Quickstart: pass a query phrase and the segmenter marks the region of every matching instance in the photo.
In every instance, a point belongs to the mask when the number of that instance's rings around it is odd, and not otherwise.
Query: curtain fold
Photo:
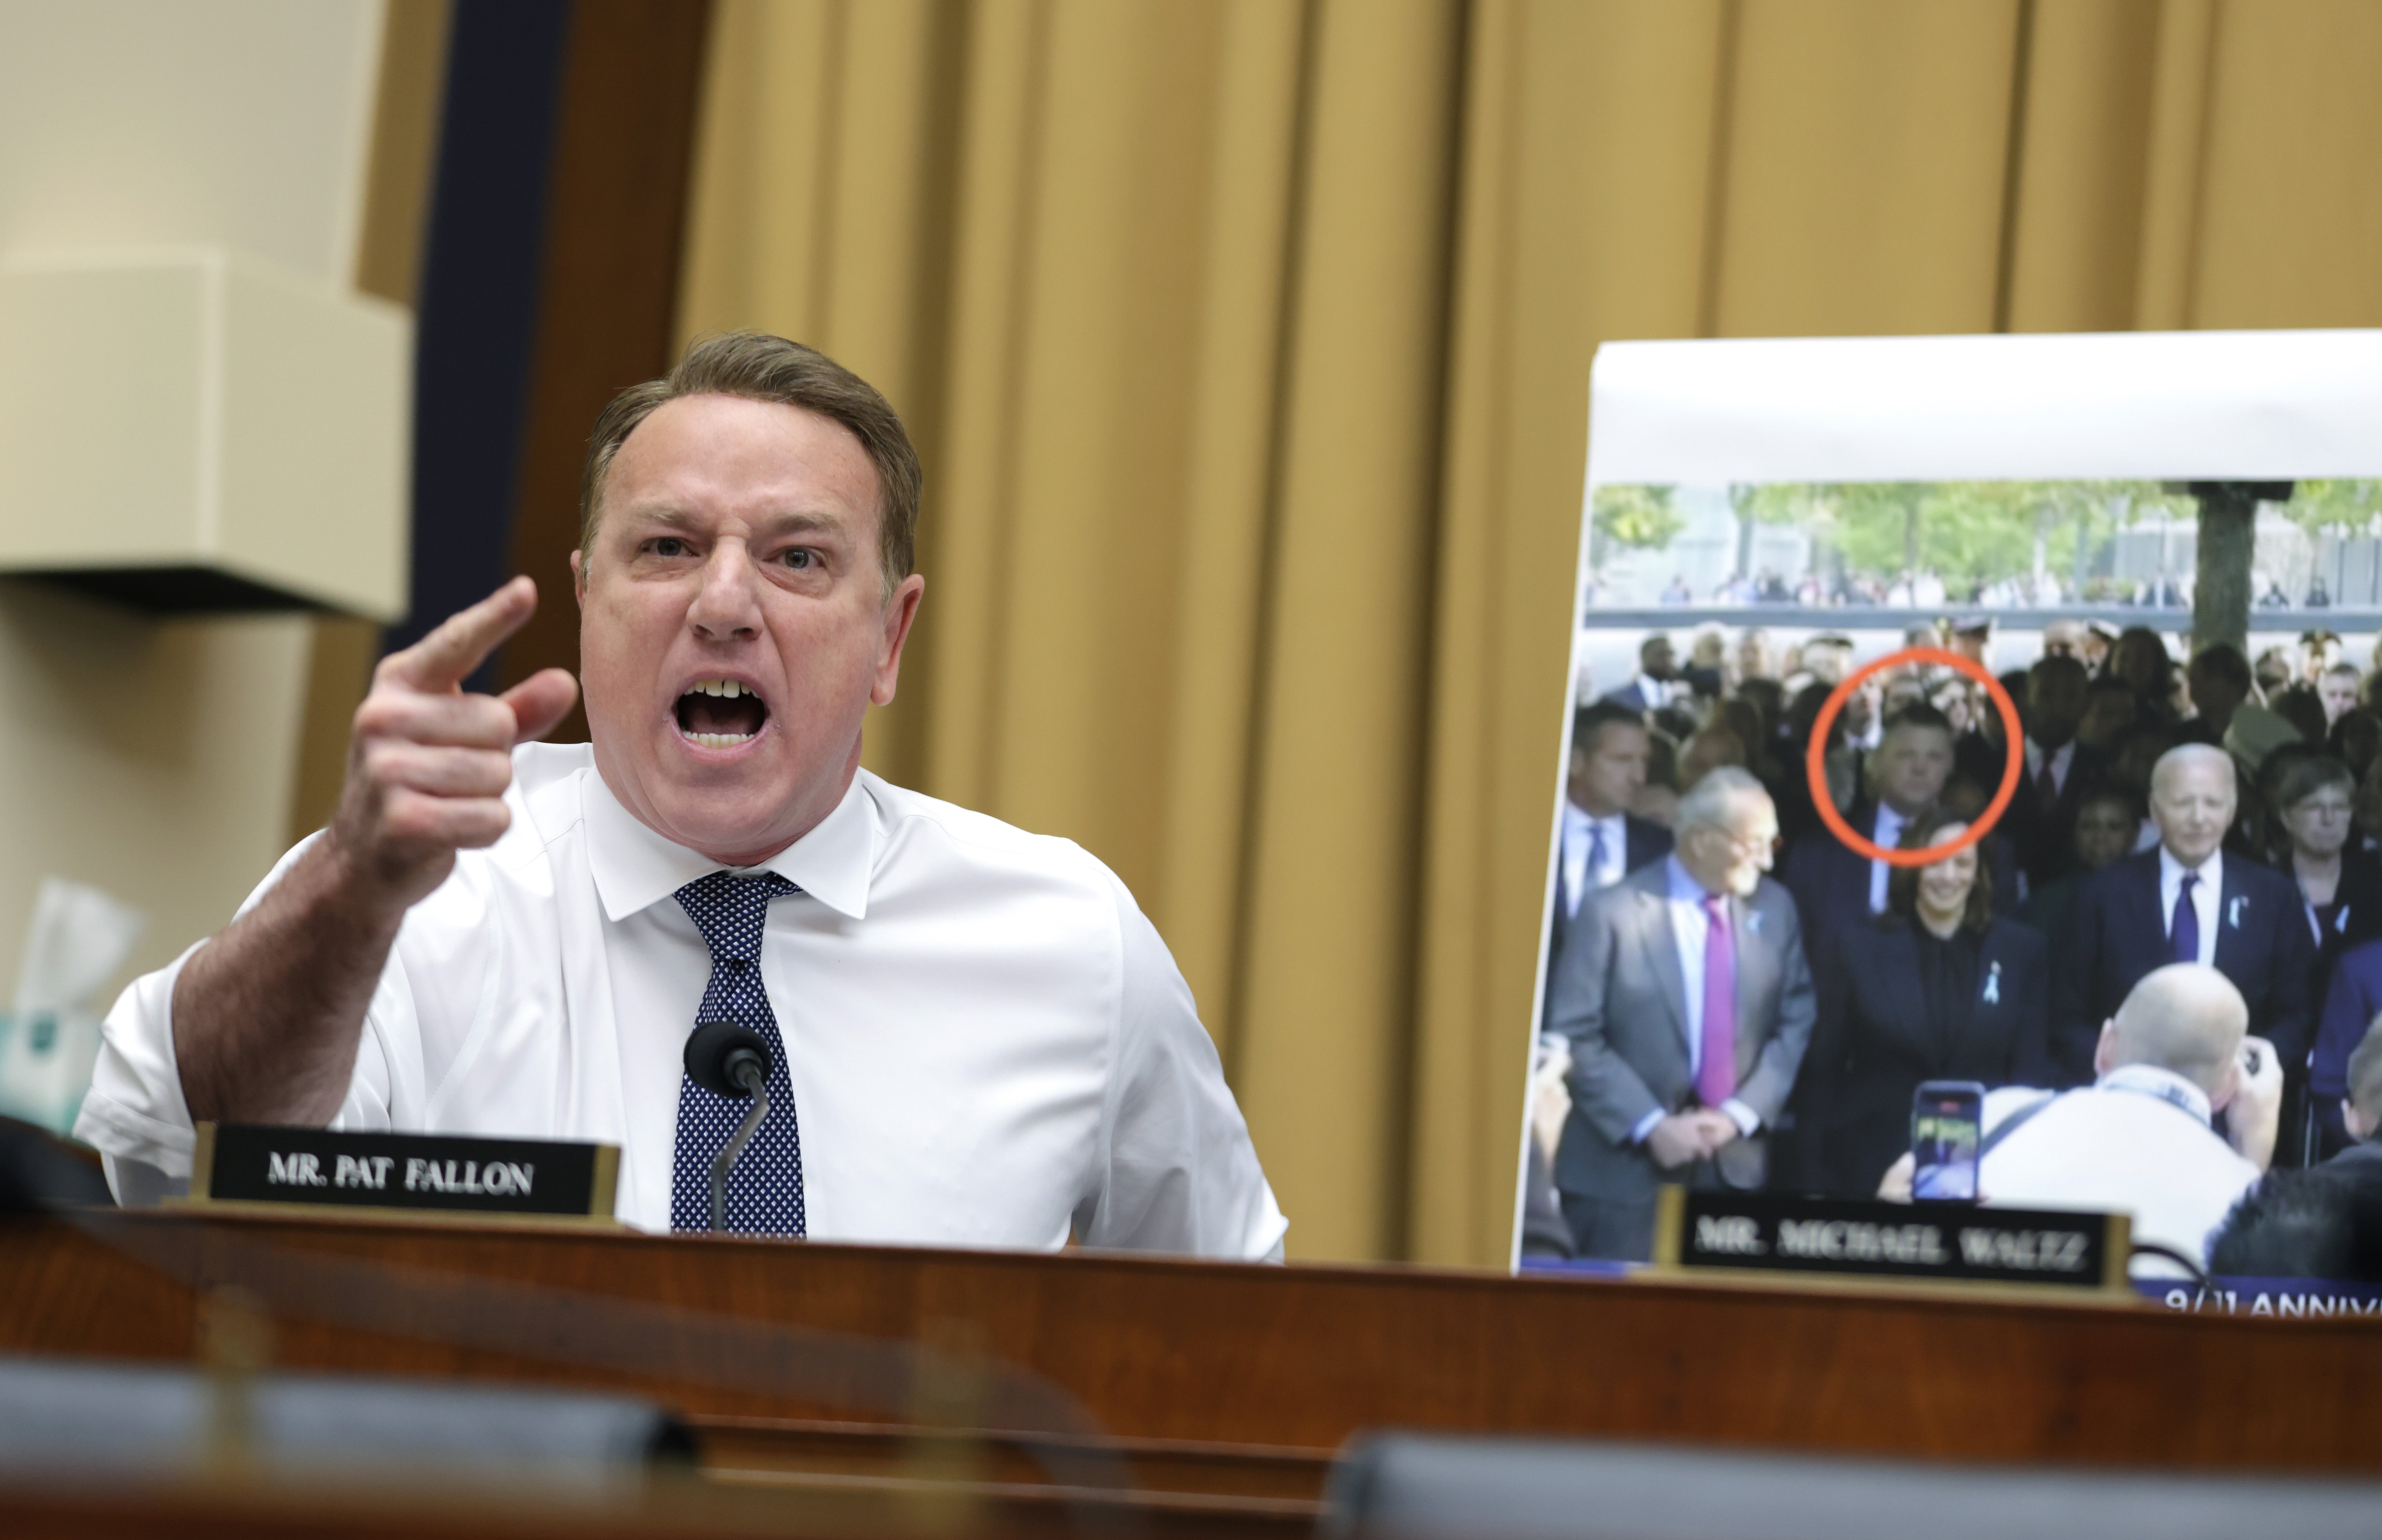
[[[2376,324],[2382,319],[2382,108],[2361,84],[2382,66],[2382,19],[2359,0],[2264,6],[2204,0],[721,0],[711,42],[680,331],[756,324],[819,345],[882,386],[915,430],[929,474],[920,561],[929,584],[898,701],[871,722],[867,762],[906,784],[1082,843],[1120,873],[1176,948],[1291,1219],[1294,1256],[1502,1265],[1507,1254],[1552,817],[1594,347],[1615,337]]]

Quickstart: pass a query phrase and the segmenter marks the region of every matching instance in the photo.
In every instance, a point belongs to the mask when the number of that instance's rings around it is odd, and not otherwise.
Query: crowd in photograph
[[[2189,608],[2193,601],[2194,579],[2189,574],[2164,573],[2130,578],[2095,575],[2074,586],[2050,571],[2022,572],[1987,579],[1950,582],[1929,568],[1886,575],[1842,570],[1831,581],[1810,570],[1792,580],[1774,568],[1731,574],[1700,595],[1683,574],[1675,573],[1659,593],[1659,603],[1666,606],[1785,605],[1810,606],[1923,608],[1957,602],[1993,610],[2027,607],[2054,608],[2073,603],[2164,608]],[[2289,608],[2295,602],[2278,577],[2266,576],[2257,583],[2257,606],[2263,609]],[[2299,591],[2298,606],[2323,610],[2334,605],[2328,587],[2321,576],[2312,576]],[[1590,582],[1583,602],[1590,609],[1607,597],[1602,583]]]
[[[2019,723],[2015,739],[1983,681],[1948,665],[1910,662],[1856,676],[1853,642],[1832,633],[1780,647],[1761,629],[1645,638],[1635,674],[1578,709],[1572,729],[1533,1091],[1526,1253],[1630,1260],[1649,1256],[1658,1189],[1667,1182],[1892,1199],[1909,1196],[1911,1102],[1923,1082],[1983,1084],[1979,1187],[1985,1203],[2128,1212],[2144,1270],[2381,1279],[2382,1200],[2382,655],[2352,661],[2324,629],[2252,657],[2219,642],[2182,660],[2156,630],[2055,621],[2030,666],[1996,676]],[[1971,615],[1914,629],[1904,640],[1985,664],[1995,650],[1992,617]],[[1877,851],[1944,850],[1934,861],[1888,862]]]
[[[1985,580],[1949,582],[1932,568],[1922,568],[1894,574],[1872,574],[1846,569],[1827,581],[1811,570],[1793,580],[1774,569],[1735,574],[1714,585],[1704,598],[1716,605],[1792,605],[1811,606],[1924,608],[1954,602],[1996,609],[2027,606],[2051,607],[2071,602],[2070,587],[2052,572],[2023,573]],[[2160,605],[2188,602],[2173,579],[2155,578],[2128,581],[2094,577],[2082,592],[2088,603]],[[1659,595],[1664,605],[1688,605],[1700,601],[1684,574],[1675,574]],[[1588,598],[1592,605],[1598,596],[1598,585],[1590,583]]]

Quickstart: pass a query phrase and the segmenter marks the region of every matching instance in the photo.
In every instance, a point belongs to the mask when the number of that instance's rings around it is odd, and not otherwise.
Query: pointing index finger
[[[534,582],[525,575],[514,578],[487,598],[450,617],[415,644],[390,656],[387,664],[399,682],[428,692],[455,689],[533,615],[537,601]]]

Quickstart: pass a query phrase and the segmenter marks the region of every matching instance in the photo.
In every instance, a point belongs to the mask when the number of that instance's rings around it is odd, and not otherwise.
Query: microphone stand
[[[724,1233],[731,1170],[766,1118],[770,1105],[766,1086],[767,1069],[755,1055],[742,1053],[731,1056],[731,1076],[752,1095],[754,1105],[712,1163],[710,1170],[710,1227],[713,1233]]]

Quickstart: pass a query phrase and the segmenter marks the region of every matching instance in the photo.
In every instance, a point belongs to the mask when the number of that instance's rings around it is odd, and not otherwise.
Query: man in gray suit
[[[1571,924],[1552,991],[1548,1027],[1571,1044],[1573,1107],[1558,1150],[1555,1186],[1581,1255],[1643,1261],[1651,1256],[1656,1190],[1664,1181],[1750,1190],[1765,1179],[1767,1133],[1786,1103],[1812,1029],[1816,1001],[1791,896],[1765,875],[1778,832],[1774,809],[1758,780],[1741,769],[1724,766],[1704,776],[1676,807],[1674,852],[1585,900]]]

